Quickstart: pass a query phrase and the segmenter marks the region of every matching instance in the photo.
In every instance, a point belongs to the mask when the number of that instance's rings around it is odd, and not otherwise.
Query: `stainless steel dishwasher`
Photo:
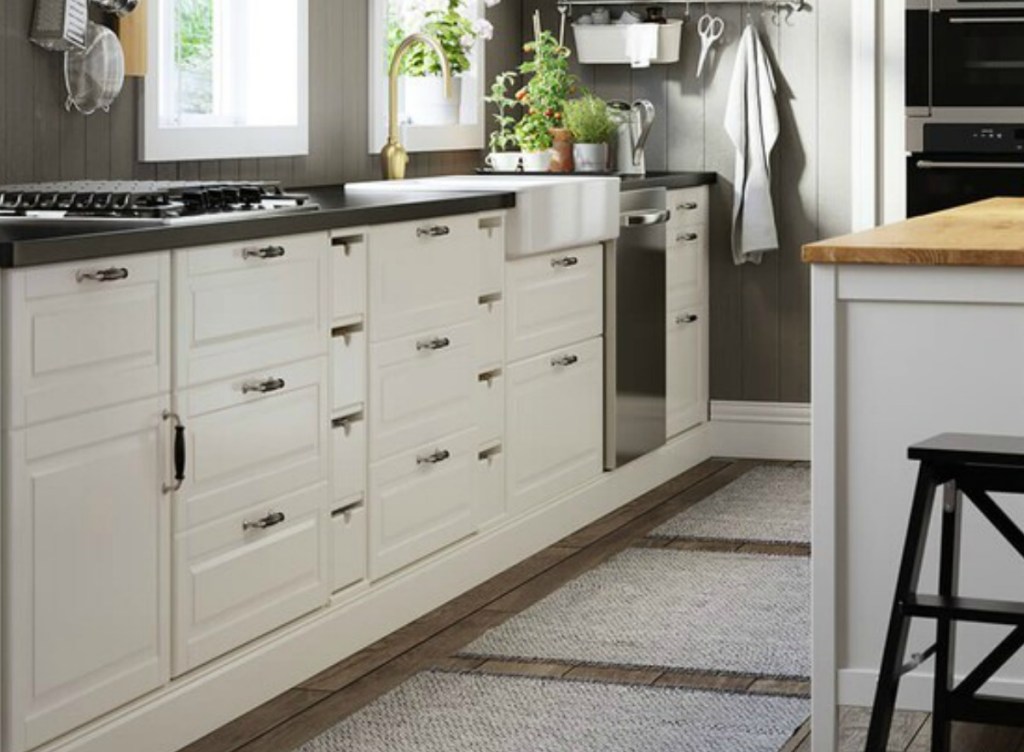
[[[668,209],[666,188],[655,188],[623,192],[621,199],[621,227],[618,242],[608,245],[606,261],[606,468],[613,469],[666,444],[666,348],[667,322],[666,261]]]

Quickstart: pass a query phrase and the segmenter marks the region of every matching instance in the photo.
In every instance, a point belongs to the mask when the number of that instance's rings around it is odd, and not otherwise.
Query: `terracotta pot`
[[[554,140],[552,148],[553,154],[550,171],[557,173],[568,173],[574,171],[573,142],[571,131],[566,128],[553,128],[549,131]]]

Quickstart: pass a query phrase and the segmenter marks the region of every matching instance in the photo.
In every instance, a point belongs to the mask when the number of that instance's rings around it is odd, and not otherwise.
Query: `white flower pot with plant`
[[[459,123],[462,97],[462,82],[461,75],[469,71],[471,64],[470,52],[479,39],[493,39],[493,25],[484,18],[470,19],[465,0],[390,0],[388,19],[388,42],[387,59],[391,60],[395,48],[409,34],[420,32],[435,37],[444,49],[454,79],[450,97],[445,96],[441,63],[436,54],[425,45],[417,45],[404,58],[401,71],[402,110],[405,120],[416,125],[454,125]],[[501,0],[485,0],[488,7],[495,5]]]
[[[514,72],[508,71],[497,75],[491,87],[491,94],[484,100],[495,106],[497,111],[493,117],[497,127],[489,135],[489,153],[485,159],[486,164],[497,172],[516,172],[520,166],[522,155],[516,148],[518,144],[514,131],[516,120],[510,113],[520,104],[517,100],[509,96],[508,92],[516,77]]]
[[[608,159],[608,143],[616,131],[616,125],[609,115],[606,102],[592,94],[577,99],[568,101],[565,106],[565,125],[572,133],[575,140],[573,154],[576,171],[593,173],[607,171]]]

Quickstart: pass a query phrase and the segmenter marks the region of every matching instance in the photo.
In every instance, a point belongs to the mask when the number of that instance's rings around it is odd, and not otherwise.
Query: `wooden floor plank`
[[[838,752],[863,752],[865,746],[871,711],[869,707],[842,707],[839,716],[839,739]],[[928,713],[910,711],[897,711],[893,719],[887,752],[905,752],[927,720]]]
[[[655,682],[656,686],[674,687],[716,691],[745,692],[753,682],[755,678],[747,676],[715,675],[704,673],[676,670],[667,670]]]
[[[570,664],[551,662],[531,662],[491,659],[484,662],[479,668],[480,672],[493,674],[517,676],[557,678],[564,676],[574,667]]]
[[[780,749],[780,752],[798,752],[804,748],[805,741],[809,746],[809,740],[811,729],[810,718],[794,733],[792,738]]]
[[[794,680],[758,678],[749,686],[748,691],[753,693],[805,697],[809,697],[811,688],[809,680]]]
[[[641,685],[647,686],[653,684],[664,673],[664,669],[654,668],[633,668],[598,666],[577,666],[565,674],[565,678],[607,683]]]
[[[1024,729],[959,723],[955,723],[953,729],[952,749],[956,752],[1017,752],[1024,741]],[[907,752],[931,752],[931,722],[926,721],[912,742],[907,748]]]

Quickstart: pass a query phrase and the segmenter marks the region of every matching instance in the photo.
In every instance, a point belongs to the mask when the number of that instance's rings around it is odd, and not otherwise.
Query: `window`
[[[308,154],[308,0],[155,0],[149,22],[150,62],[145,95],[143,157],[147,161]]]

